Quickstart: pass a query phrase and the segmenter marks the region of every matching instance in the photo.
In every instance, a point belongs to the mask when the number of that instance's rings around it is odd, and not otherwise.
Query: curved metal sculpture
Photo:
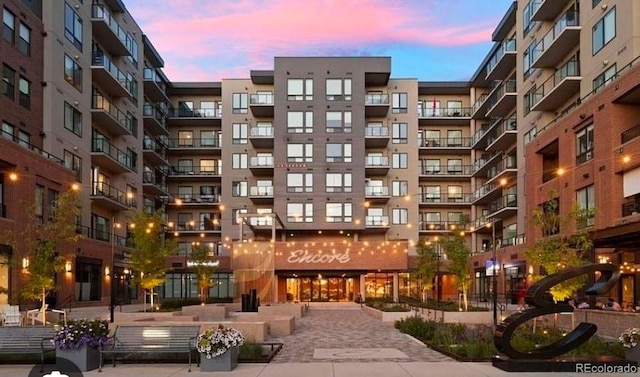
[[[593,264],[584,266],[569,268],[557,273],[548,276],[533,284],[526,292],[525,301],[531,308],[511,315],[498,325],[494,333],[494,344],[497,350],[514,359],[549,359],[559,356],[576,348],[587,341],[597,331],[597,327],[594,323],[583,322],[561,339],[545,346],[531,350],[521,351],[514,349],[511,345],[511,339],[515,330],[524,323],[534,318],[550,314],[573,312],[575,307],[564,303],[555,303],[549,297],[548,291],[554,286],[564,281],[584,275],[600,272],[602,276],[584,292],[588,295],[599,295],[606,294],[616,283],[620,277],[619,266],[610,264]]]

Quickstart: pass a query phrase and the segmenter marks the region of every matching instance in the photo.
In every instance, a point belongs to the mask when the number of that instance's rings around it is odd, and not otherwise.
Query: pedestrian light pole
[[[497,274],[500,269],[496,269],[497,257],[496,232],[495,220],[492,220],[490,224],[492,228],[492,285],[492,294],[493,316],[493,325],[495,329],[498,324],[498,311]]]
[[[111,255],[110,278],[110,305],[109,303],[110,311],[110,323],[113,323],[115,319],[115,307],[116,303],[115,299],[116,291],[116,286],[115,261],[115,249],[116,237],[115,230],[120,228],[120,224],[115,222],[114,217],[112,220],[111,245]]]

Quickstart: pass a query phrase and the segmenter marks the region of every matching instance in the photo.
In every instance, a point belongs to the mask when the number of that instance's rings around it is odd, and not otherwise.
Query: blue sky
[[[223,78],[248,78],[250,69],[273,69],[273,56],[392,56],[392,77],[440,81],[469,79],[491,47],[491,34],[512,2],[508,0],[265,0],[123,0],[130,12],[165,60],[165,72],[172,81],[217,81]]]

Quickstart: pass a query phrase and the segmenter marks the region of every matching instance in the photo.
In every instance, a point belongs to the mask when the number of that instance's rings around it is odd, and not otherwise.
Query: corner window
[[[593,26],[592,33],[592,51],[594,55],[598,52],[616,36],[616,7],[614,7]]]
[[[71,105],[65,101],[64,106],[64,127],[78,136],[82,138],[82,113],[75,108]]]
[[[576,164],[581,164],[592,159],[593,159],[593,151],[594,145],[593,141],[594,135],[594,129],[593,124],[591,124],[579,131],[576,135]]]
[[[83,28],[82,19],[74,10],[68,3],[65,3],[65,35],[66,39],[70,41],[78,50],[82,51],[83,33]]]

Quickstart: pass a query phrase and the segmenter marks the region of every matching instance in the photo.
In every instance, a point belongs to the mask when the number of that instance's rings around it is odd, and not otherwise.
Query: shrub
[[[408,317],[395,322],[395,326],[400,332],[408,334],[414,337],[424,341],[428,341],[432,339],[437,328],[440,323],[435,321],[429,320],[425,320],[420,317]]]
[[[245,342],[239,349],[239,358],[246,359],[256,359],[261,357],[263,349],[261,344],[251,341],[249,342]]]

